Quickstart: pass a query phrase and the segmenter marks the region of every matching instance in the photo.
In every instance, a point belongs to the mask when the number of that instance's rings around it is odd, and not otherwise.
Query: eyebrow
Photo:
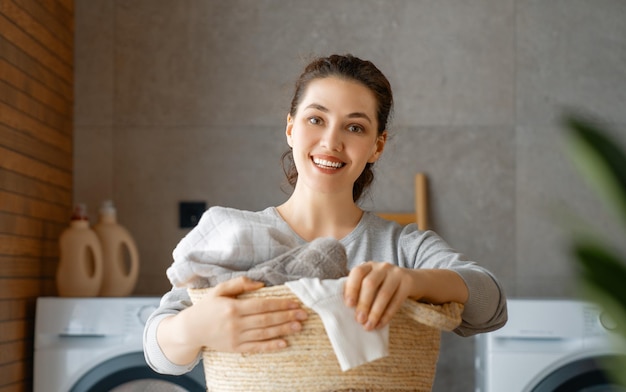
[[[372,123],[372,121],[370,117],[365,113],[361,112],[353,112],[355,113],[351,113],[346,117],[351,118],[363,118],[367,120],[368,122]],[[304,109],[308,109],[310,108],[319,110],[325,113],[329,113],[329,109],[320,104],[313,103],[309,105]]]

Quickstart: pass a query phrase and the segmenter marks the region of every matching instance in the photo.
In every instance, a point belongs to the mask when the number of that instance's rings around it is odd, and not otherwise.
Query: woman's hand
[[[245,277],[241,277],[220,284],[211,289],[208,294],[192,306],[182,311],[175,316],[163,320],[158,327],[157,335],[159,343],[169,360],[178,364],[186,364],[191,362],[203,347],[222,352],[263,352],[277,350],[286,346],[286,341],[280,337],[300,331],[302,327],[301,322],[307,318],[307,312],[299,307],[298,303],[288,299],[272,299],[262,298],[236,299],[239,294],[263,287],[263,283],[253,281]]]
[[[347,306],[356,308],[356,320],[363,325],[366,330],[383,327],[388,324],[406,299],[421,300],[435,304],[450,302],[466,303],[469,295],[468,289],[464,281],[457,272],[446,269],[406,269],[388,263],[370,261],[353,268],[350,272],[344,290],[344,299]]]
[[[356,320],[363,325],[366,330],[370,330],[383,327],[388,324],[392,317],[400,308],[405,299],[414,294],[415,288],[414,279],[410,271],[388,263],[370,261],[353,268],[350,272],[344,290],[344,297],[346,305],[350,307],[356,307]]]

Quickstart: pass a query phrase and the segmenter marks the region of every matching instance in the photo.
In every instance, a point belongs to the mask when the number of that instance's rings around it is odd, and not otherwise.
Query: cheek
[[[369,143],[369,142],[361,147],[364,155],[367,155],[368,160],[377,150],[377,146],[376,143]]]
[[[292,148],[296,148],[303,149],[308,148],[314,142],[311,137],[311,132],[307,132],[306,128],[300,128],[293,131],[291,137],[291,144]]]
[[[294,134],[293,136],[292,134],[290,145],[292,149],[295,161],[301,160],[299,159],[306,154],[306,142],[303,138],[296,134]]]

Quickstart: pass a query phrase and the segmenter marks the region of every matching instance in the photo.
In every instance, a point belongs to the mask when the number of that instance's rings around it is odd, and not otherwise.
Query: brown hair
[[[391,114],[393,105],[393,97],[390,83],[380,70],[372,62],[348,55],[334,55],[318,58],[308,64],[296,82],[294,95],[291,102],[290,115],[294,117],[309,84],[314,80],[333,76],[355,81],[362,84],[373,92],[377,102],[377,115],[378,135],[382,135],[387,127],[388,120]],[[368,162],[360,176],[355,182],[353,188],[353,200],[357,202],[375,178],[372,169],[373,163]],[[282,165],[287,181],[292,187],[297,183],[298,173],[293,160],[293,153],[290,148],[282,156]]]

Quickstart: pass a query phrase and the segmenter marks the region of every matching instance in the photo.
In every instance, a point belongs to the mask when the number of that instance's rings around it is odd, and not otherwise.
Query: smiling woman
[[[173,287],[147,322],[144,337],[145,357],[156,371],[175,374],[187,372],[199,361],[201,350],[239,353],[280,351],[288,345],[287,335],[300,333],[309,315],[299,302],[286,298],[238,298],[242,294],[259,289],[265,284],[279,285],[302,278],[332,279],[340,284],[340,294],[334,306],[344,307],[341,314],[350,314],[358,330],[379,331],[385,329],[407,300],[443,304],[454,302],[464,305],[461,325],[454,330],[458,335],[467,336],[500,328],[507,321],[506,301],[499,282],[491,273],[452,249],[432,231],[420,231],[414,223],[404,227],[362,209],[358,202],[373,180],[372,166],[383,153],[387,137],[387,122],[394,102],[388,79],[373,64],[350,55],[318,58],[307,66],[298,81],[287,119],[285,134],[290,150],[284,155],[285,173],[294,190],[283,204],[256,212],[214,207],[205,212],[198,225],[174,249],[174,262],[167,272]],[[187,290],[209,286],[206,295],[192,305]],[[345,271],[340,280],[324,273],[329,269]],[[336,252],[318,249],[323,238]],[[280,281],[276,281],[278,271],[290,271]],[[300,265],[298,274],[284,263]],[[259,265],[270,265],[264,270],[267,275],[259,274]],[[216,271],[224,276],[216,281]]]
[[[393,103],[393,96],[391,87],[386,77],[371,62],[357,59],[351,56],[339,56],[335,55],[327,58],[320,58],[310,63],[306,68],[296,83],[294,95],[291,104],[288,118],[288,122],[292,122],[298,113],[298,107],[302,106],[305,93],[312,102],[304,107],[304,111],[312,110],[327,114],[330,109],[313,100],[313,96],[318,99],[320,94],[323,101],[325,96],[331,97],[321,85],[325,84],[334,85],[343,98],[353,99],[354,112],[350,111],[345,100],[336,99],[335,107],[340,107],[346,111],[346,120],[360,120],[356,125],[349,124],[351,131],[357,131],[373,130],[381,140],[377,140],[380,151],[378,155],[382,152],[386,138],[387,123],[392,111]],[[353,198],[355,202],[359,200],[363,193],[371,183],[374,177],[372,170],[373,162],[368,162],[353,186]],[[292,149],[283,154],[284,169],[288,181],[293,187],[296,183],[298,178],[298,171],[294,163]],[[317,124],[321,119],[313,115],[309,120]],[[313,81],[318,83],[318,88],[309,88]],[[341,87],[351,88],[350,94]],[[367,126],[357,125],[365,121]],[[330,77],[334,80],[324,81]],[[290,131],[288,126],[288,137]]]
[[[332,76],[309,82],[306,95],[300,105],[302,109],[288,115],[286,134],[297,173],[300,173],[303,180],[295,183],[295,195],[303,191],[302,186],[312,187],[323,193],[331,194],[348,193],[352,198],[343,198],[353,205],[354,198],[361,196],[365,180],[370,178],[371,165],[381,156],[386,139],[386,131],[378,132],[376,117],[376,98],[370,90],[361,83]],[[363,174],[364,180],[358,181]]]

